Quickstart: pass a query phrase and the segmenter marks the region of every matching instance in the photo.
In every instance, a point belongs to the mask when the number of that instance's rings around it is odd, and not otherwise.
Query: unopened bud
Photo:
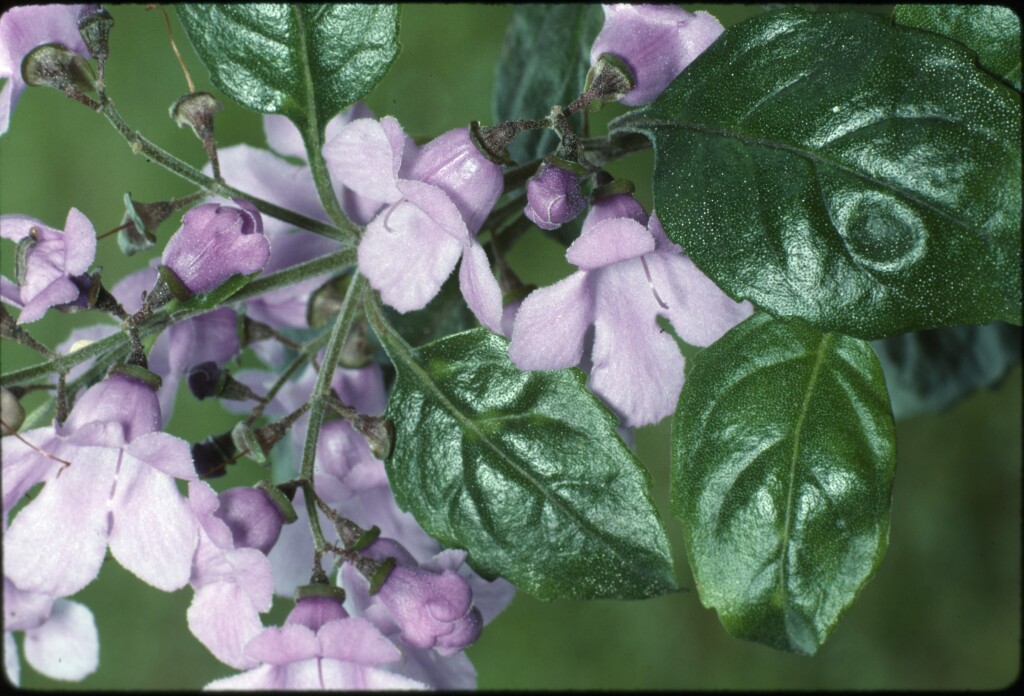
[[[188,385],[191,392],[197,399],[202,400],[211,397],[217,397],[229,400],[259,400],[258,396],[246,385],[238,381],[226,370],[222,369],[213,361],[207,361],[191,367],[188,377]]]
[[[18,431],[23,423],[25,418],[25,412],[18,399],[13,393],[4,388],[0,388],[0,435],[5,436],[12,434]]]
[[[51,43],[38,46],[28,53],[23,60],[21,66],[22,76],[25,83],[32,86],[45,86],[54,88],[70,95],[95,90],[95,76],[91,66],[85,58],[69,50],[61,44]]]
[[[195,470],[200,479],[214,478],[224,475],[229,464],[233,463],[237,450],[230,431],[216,436],[209,437],[202,442],[193,444],[191,450]]]
[[[114,24],[114,20],[106,9],[95,5],[85,5],[78,18],[78,29],[92,57],[103,62],[109,55],[109,34]]]

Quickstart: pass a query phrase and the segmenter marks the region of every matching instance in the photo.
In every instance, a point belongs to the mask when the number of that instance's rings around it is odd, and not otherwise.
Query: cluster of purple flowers
[[[319,498],[361,529],[379,528],[380,538],[346,558],[337,577],[345,597],[307,588],[313,548],[303,491],[296,491],[289,505],[262,488],[231,488],[218,493],[199,477],[190,443],[164,432],[180,381],[199,365],[224,366],[241,352],[240,315],[278,330],[306,328],[309,295],[329,278],[323,275],[179,322],[162,333],[147,351],[147,368],[122,366],[77,396],[66,420],[3,438],[4,622],[8,674],[17,684],[19,663],[13,632],[24,632],[24,653],[31,666],[56,679],[81,680],[97,667],[99,639],[90,609],[68,598],[95,580],[107,554],[146,583],[166,592],[192,586],[188,628],[218,659],[242,673],[211,683],[210,688],[471,688],[475,670],[462,651],[509,602],[515,589],[503,580],[488,582],[469,569],[464,551],[444,550],[395,504],[381,460],[373,455],[365,437],[344,420],[324,422],[318,441],[313,484]],[[328,123],[323,155],[345,213],[365,230],[358,247],[358,268],[385,303],[404,313],[426,307],[456,267],[464,300],[482,325],[510,337],[509,356],[523,370],[550,370],[579,365],[589,351],[590,387],[632,427],[658,422],[672,411],[683,383],[683,357],[656,320],[664,316],[685,342],[706,346],[751,313],[750,305],[734,303],[701,273],[630,193],[592,198],[580,235],[565,256],[579,271],[507,308],[478,233],[504,190],[504,171],[476,148],[468,129],[454,129],[419,147],[391,116],[378,120],[360,103]],[[127,313],[139,312],[160,283],[181,301],[214,290],[229,280],[287,268],[338,249],[338,243],[261,216],[253,204],[213,200],[189,209],[159,261],[114,285],[110,293]],[[15,279],[0,278],[0,298],[20,310],[17,324],[35,322],[51,308],[68,309],[95,301],[96,231],[82,213],[72,208],[62,231],[22,214],[0,217],[0,234],[18,245]],[[611,54],[631,71],[632,90],[621,100],[630,105],[651,102],[723,29],[712,16],[673,8],[611,5],[591,55],[594,63]],[[230,185],[311,218],[328,221],[308,167],[283,158],[306,158],[299,132],[283,117],[267,116],[263,123],[271,151],[240,145],[219,152],[220,167]],[[17,7],[0,19],[0,135],[22,90],[21,57],[40,43],[57,41],[73,52],[86,53],[75,22],[84,6]],[[548,161],[528,184],[526,216],[542,229],[554,229],[586,211],[578,168]],[[343,403],[370,417],[383,413],[387,399],[381,368],[374,364],[335,371],[332,387]],[[311,366],[290,379],[264,407],[268,417],[283,418],[310,400],[317,374]],[[284,364],[281,344],[265,341],[250,346],[269,368],[239,372],[233,377],[257,394],[269,391]],[[283,626],[263,626],[275,594],[299,597]],[[283,443],[274,455],[298,463],[307,423],[304,416],[292,423],[292,451]],[[110,324],[75,331],[60,352],[122,329]],[[320,523],[337,549],[349,546],[322,511]],[[371,591],[372,570],[395,564],[380,587]],[[176,481],[188,481],[185,496]]]

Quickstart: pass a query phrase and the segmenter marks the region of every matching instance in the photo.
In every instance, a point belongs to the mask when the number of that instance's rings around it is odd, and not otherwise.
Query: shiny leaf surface
[[[839,334],[821,334],[801,320],[779,319],[760,311],[694,358],[672,426],[672,502],[674,515],[683,523],[689,558],[703,605],[715,609],[730,634],[785,650],[812,655],[822,644],[880,562],[888,541],[890,495],[895,463],[895,433],[881,368],[868,343]]]
[[[613,120],[611,130],[641,132],[653,141],[656,154],[654,193],[656,208],[668,235],[685,248],[696,264],[734,298],[747,298],[776,315],[801,317],[821,329],[872,339],[912,330],[1001,320],[1021,324],[1021,170],[1020,95],[979,67],[964,45],[934,34],[895,25],[888,18],[860,13],[813,13],[791,8],[759,16],[730,28],[651,105]]]
[[[507,358],[507,340],[484,329],[473,329],[412,350],[394,334],[378,332],[396,367],[397,378],[386,414],[396,426],[395,449],[385,464],[398,505],[412,512],[422,527],[446,546],[468,549],[471,565],[485,576],[501,575],[538,598],[643,598],[675,590],[670,553],[662,524],[648,492],[649,476],[615,432],[617,418],[584,388],[585,374],[574,369],[522,373]],[[379,320],[370,312],[371,325],[380,328]]]

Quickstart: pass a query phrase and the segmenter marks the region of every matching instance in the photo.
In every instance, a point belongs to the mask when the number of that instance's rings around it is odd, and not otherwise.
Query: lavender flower
[[[205,204],[194,207],[183,216],[182,227],[168,240],[161,261],[191,294],[200,294],[215,289],[235,274],[248,275],[262,271],[270,255],[270,245],[263,233],[262,219],[258,210],[249,201],[235,200],[237,207]]]
[[[724,29],[720,22],[707,12],[689,13],[675,5],[648,5],[612,4],[604,6],[605,22],[591,49],[591,65],[595,64],[603,53],[610,53],[623,61],[632,72],[634,87],[619,101],[631,107],[650,103],[702,52],[715,41]]]
[[[387,116],[379,122],[368,119],[356,120],[341,129],[325,144],[323,153],[333,178],[362,195],[389,205],[368,224],[358,252],[359,268],[386,303],[403,313],[423,308],[434,297],[461,258],[460,283],[465,300],[480,322],[493,331],[501,332],[501,293],[484,251],[474,237],[503,190],[503,177],[500,167],[483,156],[471,142],[468,129],[453,129],[419,149],[407,138],[396,120]]]
[[[536,173],[527,183],[527,196],[528,204],[525,210],[525,216],[542,229],[553,230],[574,219],[586,208],[586,202],[581,193],[579,178],[577,174],[555,164],[543,162]]]
[[[52,4],[48,5],[17,6],[6,9],[0,17],[0,81],[4,81],[0,94],[0,136],[8,130],[11,112],[26,86],[22,76],[21,65],[24,58],[33,48],[46,43],[58,43],[73,52],[88,56],[88,50],[78,30],[78,17],[83,8],[97,8],[99,5],[67,5]]]
[[[4,574],[22,590],[58,596],[72,595],[96,578],[107,550],[127,569],[156,588],[172,592],[188,583],[197,536],[197,520],[176,488],[174,478],[195,480],[188,442],[159,431],[161,416],[153,388],[135,377],[114,373],[89,389],[77,401],[63,427],[32,430],[33,446],[44,444],[49,457],[19,441],[3,444],[3,481],[5,505],[14,495],[9,486],[22,487],[26,481],[46,481],[39,495],[18,512],[4,538]]]
[[[82,277],[93,263],[96,249],[96,234],[93,225],[79,210],[72,208],[68,213],[64,232],[54,230],[33,217],[18,215],[0,215],[0,237],[17,242],[26,250],[18,262],[17,287],[6,278],[2,279],[2,299],[21,308],[17,323],[30,323],[42,318],[48,308],[76,302],[89,281]]]
[[[399,661],[402,657],[398,649],[366,619],[349,616],[336,599],[325,597],[307,597],[299,599],[283,626],[267,628],[245,645],[245,655],[261,665],[241,674],[213,681],[205,687],[212,690],[239,689],[357,690],[370,689],[425,689],[426,685],[383,669],[379,666]]]
[[[591,324],[595,326],[590,388],[621,415],[624,425],[634,427],[657,422],[673,411],[683,384],[683,358],[672,338],[657,326],[656,317],[667,316],[684,342],[706,347],[753,312],[749,303],[734,303],[668,240],[656,216],[647,217],[640,205],[628,194],[618,194],[596,202],[584,222],[582,234],[567,250],[567,259],[581,269],[550,287],[534,291],[524,301],[516,317],[508,355],[523,370],[557,369],[577,365],[582,358],[585,333]]]
[[[242,144],[219,150],[219,158],[228,183],[239,189],[312,218],[329,223],[329,218],[321,205],[309,167],[305,164],[306,152],[298,130],[287,117],[268,115],[263,118],[264,129],[271,152]],[[327,280],[328,274],[262,294],[245,302],[247,316],[271,325],[301,328],[307,327],[307,304],[310,294]],[[307,231],[292,229],[288,224],[268,217],[264,220],[266,237],[271,241],[271,254],[263,273],[274,272],[335,251],[340,247],[337,242]],[[354,223],[364,225],[381,209],[382,202],[368,199],[339,184],[336,188],[343,210]],[[342,127],[354,119],[372,117],[372,112],[360,102],[328,121],[325,138],[330,139]],[[282,158],[279,154],[303,160],[303,164],[295,165]]]
[[[200,524],[199,540],[194,559],[190,583],[196,591],[187,613],[189,629],[219,660],[240,670],[257,666],[260,661],[243,653],[245,645],[264,629],[258,614],[268,611],[272,604],[273,580],[270,562],[261,550],[237,544],[233,530],[222,518],[225,512],[215,492],[204,482],[193,481],[189,486],[189,502]]]
[[[80,681],[94,672],[98,666],[99,654],[99,638],[92,612],[81,603],[44,594],[25,592],[5,578],[3,596],[5,641],[16,631],[24,631],[25,660],[36,670],[49,678],[66,681]],[[17,686],[19,662],[15,643],[11,639],[10,648],[14,652],[6,654],[8,674]]]

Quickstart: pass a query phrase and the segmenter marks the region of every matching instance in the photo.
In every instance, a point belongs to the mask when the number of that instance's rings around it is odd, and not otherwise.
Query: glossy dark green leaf
[[[479,327],[412,350],[387,332],[381,338],[396,368],[397,377],[386,413],[396,427],[394,451],[385,464],[398,506],[411,511],[423,528],[446,546],[468,549],[471,566],[486,576],[501,575],[538,598],[644,598],[675,590],[670,551],[660,518],[648,492],[650,477],[615,432],[617,418],[584,388],[585,374],[574,369],[522,373],[508,360],[506,339]]]
[[[801,320],[779,319],[760,311],[693,359],[672,426],[672,502],[674,515],[683,523],[689,558],[702,604],[715,609],[730,634],[785,650],[812,655],[827,637],[878,565],[887,546],[891,488],[895,463],[895,433],[881,367],[868,342],[837,334],[822,334]]]
[[[537,119],[547,117],[553,105],[566,106],[580,95],[590,63],[590,49],[603,23],[603,14],[599,5],[577,4],[525,4],[515,8],[507,30],[502,54],[498,64],[493,97],[493,111],[496,122],[522,118]],[[510,156],[519,163],[547,155],[558,145],[558,136],[551,130],[543,129],[523,133],[509,146]],[[579,133],[583,114],[577,113],[569,120]]]
[[[287,115],[305,133],[308,127],[322,134],[329,119],[368,93],[383,76],[399,52],[397,5],[375,4],[186,4],[177,6],[180,19],[199,56],[209,68],[214,84],[239,103],[258,112]]]
[[[872,342],[883,368],[894,415],[896,419],[946,409],[978,389],[996,387],[1011,368],[1021,362],[1021,328],[997,322],[986,325],[955,327],[908,333]]]
[[[812,13],[794,7],[756,17],[731,28],[683,72],[654,103],[611,122],[612,131],[643,132],[655,146],[654,202],[669,237],[684,247],[700,268],[736,299],[746,298],[777,315],[802,317],[820,329],[874,339],[910,330],[1002,320],[1021,324],[1021,95],[976,66],[975,56],[961,44],[934,34],[897,26],[884,17],[859,13]]]
[[[978,53],[979,62],[984,68],[1013,86],[1019,91],[1021,87],[1021,17],[1008,7],[995,5],[921,4],[900,4],[893,9],[893,17],[897,23],[938,33],[959,41]]]

